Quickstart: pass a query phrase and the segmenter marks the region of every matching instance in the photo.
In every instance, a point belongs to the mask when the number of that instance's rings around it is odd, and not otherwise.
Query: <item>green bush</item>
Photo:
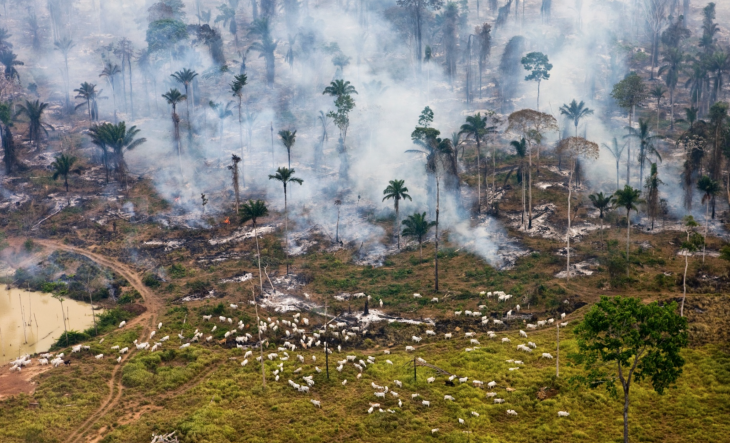
[[[169,269],[169,273],[172,278],[184,278],[187,274],[187,272],[185,268],[180,264],[175,264],[171,265]]]
[[[143,283],[147,286],[152,288],[156,288],[160,286],[161,282],[159,278],[153,274],[151,273],[147,273],[143,278]]]

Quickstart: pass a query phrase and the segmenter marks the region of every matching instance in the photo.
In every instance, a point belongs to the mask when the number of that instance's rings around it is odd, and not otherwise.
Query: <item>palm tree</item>
[[[697,121],[698,115],[698,108],[692,107],[688,108],[684,108],[685,114],[685,119],[684,119],[688,124],[689,122],[689,129],[692,130],[696,121]]]
[[[687,235],[687,241],[682,243],[682,252],[685,258],[685,264],[683,280],[683,296],[680,308],[680,316],[683,316],[683,310],[686,297],[686,278],[688,267],[688,258],[691,253],[697,250],[697,243],[691,240],[691,234],[698,225],[693,216],[689,215],[684,218]]]
[[[104,123],[93,127],[90,131],[92,135],[92,142],[98,146],[102,146],[111,151],[116,170],[119,175],[119,181],[124,183],[126,189],[128,189],[126,172],[127,168],[124,156],[125,152],[130,151],[134,149],[147,141],[145,138],[134,139],[141,131],[134,126],[127,128],[125,122],[119,122],[118,124]]]
[[[663,60],[666,64],[660,67],[658,74],[661,75],[666,73],[665,82],[666,86],[669,88],[670,96],[670,129],[674,130],[674,94],[678,81],[680,72],[684,70],[683,66],[686,59],[684,52],[678,48],[670,48],[666,50]]]
[[[423,261],[422,256],[422,244],[423,238],[427,235],[430,228],[436,225],[434,221],[429,222],[426,218],[426,212],[420,213],[417,212],[412,215],[409,215],[401,224],[405,226],[402,231],[403,236],[415,237],[418,241],[419,245],[419,258],[421,262]]]
[[[520,160],[519,167],[519,173],[520,180],[522,184],[522,211],[521,222],[524,227],[524,218],[526,210],[525,206],[526,202],[525,197],[525,183],[524,162],[527,152],[527,143],[524,137],[520,141],[515,140],[511,141],[510,145],[515,148],[516,154]]]
[[[229,26],[229,32],[234,36],[236,45],[238,48],[237,28],[236,17],[236,13],[235,9],[226,4],[222,4],[217,7],[220,13],[215,19],[214,23],[223,22],[223,26]]]
[[[9,39],[12,36],[6,28],[0,28],[0,51],[5,50],[12,49],[13,46]]]
[[[116,78],[121,72],[119,65],[113,63],[108,60],[99,76],[100,77],[105,77],[109,83],[112,89],[113,100],[114,104],[114,110],[115,124],[116,122],[117,109],[116,96],[117,96],[116,89]]]
[[[703,96],[705,85],[708,81],[708,73],[705,64],[700,60],[694,60],[690,70],[689,77],[685,83],[685,87],[690,89],[689,90],[691,101],[691,105],[701,109],[703,109]]]
[[[625,185],[624,189],[618,190],[614,193],[615,200],[614,204],[616,207],[625,208],[627,212],[627,237],[626,254],[627,276],[629,275],[629,257],[630,235],[630,212],[634,210],[638,211],[638,204],[642,203],[642,200],[640,199],[641,191],[633,188],[629,185]]]
[[[48,103],[43,103],[38,100],[32,101],[26,100],[24,104],[18,104],[17,106],[18,110],[16,116],[23,114],[29,119],[29,139],[32,144],[35,140],[36,146],[39,143],[42,131],[47,135],[48,133],[46,128],[54,129],[51,125],[43,122],[43,114],[48,107]]]
[[[295,129],[293,132],[289,130],[281,130],[277,133],[281,139],[283,144],[287,150],[288,160],[288,167],[291,168],[291,150],[296,140],[296,135],[297,131]]]
[[[265,17],[255,20],[248,35],[258,35],[260,40],[252,43],[249,49],[259,52],[260,56],[265,59],[266,65],[266,77],[268,86],[272,87],[275,79],[275,57],[274,52],[278,44],[271,36],[269,18]]]
[[[62,154],[50,165],[54,172],[52,178],[56,181],[59,177],[63,177],[67,198],[68,199],[69,186],[68,181],[68,175],[72,173],[80,174],[82,171],[78,168],[72,168],[77,159],[76,157]],[[70,199],[69,204],[70,206]]]
[[[477,161],[477,167],[478,185],[477,189],[478,197],[478,208],[477,210],[480,214],[481,206],[481,170],[480,161],[481,139],[484,136],[488,133],[495,131],[495,127],[487,127],[487,116],[482,117],[480,112],[474,115],[466,117],[466,122],[461,126],[459,134],[466,134],[467,138],[471,137],[475,139],[476,143]]]
[[[269,179],[273,179],[282,183],[283,185],[285,201],[285,239],[287,255],[288,255],[288,214],[287,191],[287,184],[292,183],[303,184],[303,180],[293,176],[296,170],[288,168],[280,167],[277,170],[275,175],[269,175]],[[289,266],[287,261],[287,275]]]
[[[330,83],[330,85],[325,88],[322,95],[329,95],[335,97],[339,97],[344,95],[357,94],[355,87],[351,85],[349,81],[345,81],[341,79],[336,79]]]
[[[110,169],[110,162],[109,147],[107,146],[105,138],[103,134],[102,125],[94,125],[89,129],[89,133],[93,144],[97,146],[102,152],[102,162],[104,166],[106,178],[106,183],[109,183]]]
[[[396,180],[390,180],[388,185],[383,192],[384,196],[382,200],[383,201],[390,199],[394,199],[394,204],[396,215],[396,220],[395,220],[397,235],[397,246],[400,250],[400,240],[401,232],[399,228],[400,223],[399,214],[399,201],[407,199],[412,201],[411,197],[408,193],[408,188],[404,186],[404,180]]]
[[[70,102],[68,90],[70,89],[69,77],[69,73],[68,56],[70,51],[75,45],[71,39],[67,37],[65,37],[59,41],[54,42],[55,49],[60,51],[64,57],[65,65],[66,99],[66,107],[69,108],[70,106]]]
[[[666,90],[658,83],[654,88],[649,91],[649,95],[657,100],[656,113],[657,111],[656,124],[656,131],[658,132],[659,128],[659,124],[660,102],[666,92]],[[660,76],[661,74],[661,68],[660,70]]]
[[[234,81],[230,85],[232,96],[238,100],[238,111],[239,133],[239,140],[241,152],[241,159],[245,158],[244,157],[243,132],[242,96],[243,98],[243,88],[247,83],[247,74],[242,74],[234,76]],[[245,186],[245,174],[242,175],[244,188]],[[244,169],[242,164],[242,173],[243,173]]]
[[[601,231],[602,245],[603,243],[603,227],[604,213],[612,206],[613,202],[613,196],[611,195],[605,196],[602,191],[598,193],[589,195],[589,199],[591,200],[592,204],[595,208],[599,210],[600,227]]]
[[[719,182],[716,181],[705,175],[698,180],[697,186],[700,191],[703,192],[702,203],[706,205],[706,213],[705,215],[706,223],[704,235],[703,250],[703,263],[705,262],[706,248],[706,242],[709,224],[709,208],[711,202],[721,189]]]
[[[190,103],[192,102],[194,106],[194,95],[191,95],[191,89],[190,87],[195,78],[198,76],[198,73],[192,70],[186,68],[171,74],[174,79],[183,84],[185,89],[185,95],[191,97],[191,101],[187,101],[187,117],[188,123],[191,127],[190,112]]]
[[[6,49],[0,52],[0,61],[5,67],[4,71],[6,79],[10,80],[15,79],[20,80],[20,76],[19,73],[15,67],[16,66],[24,65],[24,63],[17,60],[17,55],[10,50]]]
[[[98,109],[96,101],[103,90],[96,91],[96,85],[85,82],[80,85],[81,86],[73,91],[77,93],[75,98],[84,100],[83,102],[77,105],[75,109],[77,109],[83,106],[87,106],[90,125],[94,120],[98,120]]]
[[[611,145],[603,144],[603,147],[607,149],[611,153],[614,158],[616,162],[617,179],[617,183],[616,190],[620,189],[619,188],[619,166],[621,157],[626,145],[620,146],[615,136]]]
[[[263,281],[261,267],[261,258],[258,237],[256,229],[257,220],[268,215],[268,210],[264,201],[260,200],[249,200],[248,202],[243,204],[239,211],[239,214],[241,223],[252,222],[253,230],[253,234],[255,239],[256,245],[260,285],[260,289],[262,296],[264,295],[263,286]],[[261,339],[261,333],[259,327],[259,339],[261,356],[263,385],[265,386],[265,378],[263,352],[263,342]],[[255,304],[257,320],[257,325],[261,323],[258,315],[257,304]]]
[[[564,115],[569,119],[573,121],[575,129],[575,137],[578,137],[578,128],[580,120],[589,115],[591,115],[595,112],[585,106],[584,101],[577,103],[575,99],[573,99],[570,104],[564,104],[560,109],[561,115]]]
[[[178,89],[174,88],[161,96],[166,99],[167,103],[172,106],[172,118],[174,126],[174,136],[175,146],[178,156],[180,172],[181,176],[182,176],[181,150],[179,128],[180,119],[176,111],[176,107],[178,103],[187,99],[187,96],[180,93]]]
[[[705,62],[708,71],[713,74],[714,85],[713,90],[713,101],[719,101],[721,98],[720,94],[721,94],[724,82],[724,74],[730,71],[730,54],[724,51],[717,51],[706,58]]]
[[[657,135],[652,135],[649,129],[649,121],[648,120],[639,119],[639,128],[627,127],[628,134],[624,138],[632,137],[638,139],[640,144],[639,149],[640,183],[643,183],[643,172],[645,161],[649,155],[655,155],[660,163],[662,161],[661,157],[654,144],[654,141],[664,137]]]

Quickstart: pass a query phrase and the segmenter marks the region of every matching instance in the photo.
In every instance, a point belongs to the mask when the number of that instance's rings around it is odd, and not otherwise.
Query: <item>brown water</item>
[[[61,309],[61,303],[49,294],[1,286],[0,291],[0,363],[5,363],[16,358],[20,355],[44,352],[64,333],[64,320]],[[66,318],[66,329],[71,330],[82,331],[93,325],[92,312],[89,304],[79,302],[65,297],[63,308]],[[95,315],[99,315],[100,311],[96,311]]]

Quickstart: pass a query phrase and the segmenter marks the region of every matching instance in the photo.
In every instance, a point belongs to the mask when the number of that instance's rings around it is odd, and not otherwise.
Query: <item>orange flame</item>
[[[227,217],[224,221],[225,224],[229,224],[230,222],[229,218]]]

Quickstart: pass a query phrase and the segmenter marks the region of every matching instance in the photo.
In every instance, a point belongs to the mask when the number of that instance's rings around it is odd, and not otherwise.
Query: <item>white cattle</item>
[[[103,358],[103,354],[99,354],[95,356],[95,359],[99,360]]]
[[[520,336],[526,338],[528,337],[526,332],[524,330],[520,330],[519,332]]]
[[[445,395],[444,398],[445,401],[453,401],[455,400],[453,396],[449,395]]]
[[[119,328],[123,328],[126,324],[126,321],[122,321],[119,325]]]
[[[565,411],[558,411],[558,417],[568,417],[570,415],[569,412]]]
[[[506,411],[508,415],[512,415],[516,416],[518,415],[516,411],[510,409]]]
[[[430,401],[423,400],[422,403],[422,405],[429,407],[430,407]]]

